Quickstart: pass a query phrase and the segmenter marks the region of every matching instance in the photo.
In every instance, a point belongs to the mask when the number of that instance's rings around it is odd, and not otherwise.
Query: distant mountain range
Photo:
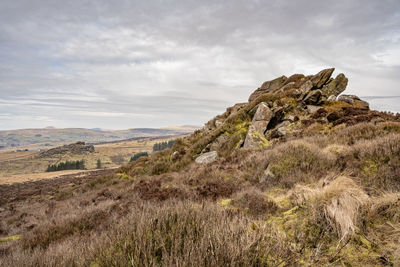
[[[201,127],[186,125],[184,126],[174,126],[162,128],[135,128],[124,130],[103,130],[99,128],[92,129],[76,128],[59,128],[49,127],[37,129],[30,129],[10,130],[0,131],[0,148],[15,147],[34,145],[52,146],[56,143],[67,143],[71,142],[82,141],[91,143],[115,141],[138,137],[166,136],[173,135],[178,135],[192,132]]]

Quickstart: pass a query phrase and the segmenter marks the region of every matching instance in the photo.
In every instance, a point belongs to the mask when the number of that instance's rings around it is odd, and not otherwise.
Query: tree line
[[[133,156],[130,158],[130,162],[134,162],[135,161],[141,157],[146,156],[148,156],[148,153],[146,152],[141,152],[137,153]]]
[[[168,148],[172,148],[172,147],[175,142],[175,140],[172,140],[168,141],[167,143],[167,141],[156,143],[153,145],[153,152],[160,151]]]
[[[66,170],[85,169],[85,164],[84,160],[70,161],[67,160],[66,162],[61,162],[57,164],[53,164],[48,166],[46,170],[46,172],[50,172],[57,171]]]

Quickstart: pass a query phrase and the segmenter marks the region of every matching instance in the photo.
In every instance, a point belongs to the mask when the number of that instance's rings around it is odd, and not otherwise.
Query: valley
[[[30,147],[23,147],[15,151],[0,150],[0,184],[45,179],[58,177],[61,175],[77,173],[81,173],[83,170],[69,170],[53,172],[44,172],[49,165],[68,161],[85,160],[85,169],[90,170],[98,169],[99,166],[102,169],[112,169],[128,163],[131,157],[137,153],[142,152],[148,152],[150,155],[153,151],[153,144],[172,140],[185,136],[180,134],[177,136],[145,137],[141,137],[125,140],[109,142],[104,142],[93,145],[94,152],[83,151],[82,153],[74,153],[70,151],[63,152],[58,154],[46,153],[46,151],[34,151],[30,150],[24,151]],[[52,151],[56,145],[51,149],[47,151]],[[64,145],[64,142],[57,145]],[[97,165],[100,161],[100,166]]]

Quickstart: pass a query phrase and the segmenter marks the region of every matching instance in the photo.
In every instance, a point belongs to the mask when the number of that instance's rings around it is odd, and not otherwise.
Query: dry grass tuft
[[[338,235],[340,237],[346,236],[352,233],[356,230],[357,226],[361,220],[360,216],[361,208],[366,206],[369,202],[369,198],[366,194],[352,179],[345,177],[338,177],[332,181],[324,182],[321,187],[313,188],[306,186],[297,185],[292,192],[292,198],[300,204],[308,202],[318,211],[322,210],[327,221]]]

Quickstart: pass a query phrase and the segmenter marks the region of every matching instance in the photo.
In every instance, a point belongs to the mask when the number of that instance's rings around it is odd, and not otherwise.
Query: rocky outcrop
[[[243,147],[249,149],[260,149],[268,146],[270,144],[269,143],[263,134],[258,131],[257,130],[254,125],[250,125],[246,137]]]
[[[322,88],[322,87],[330,78],[335,69],[333,68],[328,68],[330,69],[325,69],[321,71],[317,74],[313,76],[312,77],[310,80],[313,84],[314,88]]]
[[[323,95],[324,95],[328,97],[332,96],[337,96],[341,94],[346,88],[348,83],[348,79],[346,78],[344,74],[341,73],[334,79],[323,87],[321,91],[322,91]]]
[[[314,75],[306,76],[298,73],[288,77],[284,76],[265,82],[256,90],[251,95],[248,103],[242,103],[227,109],[225,113],[216,117],[205,125],[204,131],[197,136],[203,142],[195,149],[196,153],[201,153],[201,157],[195,160],[203,162],[203,157],[207,159],[217,156],[225,157],[235,149],[241,148],[255,150],[269,146],[273,143],[312,132],[326,133],[330,129],[340,124],[351,125],[362,122],[385,120],[385,116],[378,112],[371,112],[367,103],[356,96],[350,95],[342,95],[349,81],[343,73],[331,78],[335,68],[328,68]]]
[[[195,162],[198,164],[208,164],[213,162],[217,160],[218,160],[218,155],[217,151],[212,151],[200,155],[200,156],[196,158]]]
[[[262,147],[268,145],[267,141],[264,137],[264,133],[266,130],[269,123],[273,117],[274,114],[265,102],[261,102],[258,106],[252,120],[252,124],[250,126],[244,143],[244,147],[252,149]]]
[[[286,76],[282,76],[280,77],[270,81],[264,82],[261,87],[251,94],[249,98],[249,102],[253,101],[254,100],[261,95],[266,93],[271,92],[277,89],[282,86],[287,79],[287,77]]]
[[[253,118],[252,123],[252,124],[256,130],[262,134],[266,131],[268,125],[273,116],[273,113],[266,103],[262,102],[258,105],[258,106],[257,110]]]
[[[70,144],[50,149],[46,151],[41,152],[38,157],[50,157],[55,155],[66,154],[66,153],[73,154],[78,154],[91,153],[95,152],[94,146],[92,145],[86,145],[85,142],[76,142],[78,143]]]

